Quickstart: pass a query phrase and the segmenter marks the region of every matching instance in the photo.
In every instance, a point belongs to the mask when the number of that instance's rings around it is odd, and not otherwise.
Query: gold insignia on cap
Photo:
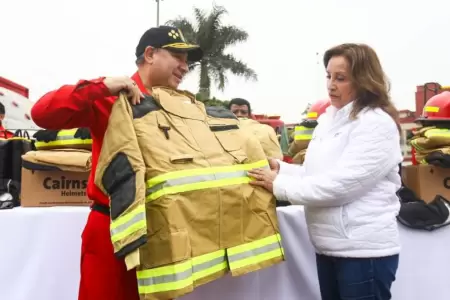
[[[174,30],[173,29],[167,34],[174,39],[176,39],[180,37],[180,34]]]
[[[180,37],[183,42],[187,42],[186,41],[183,34],[182,33],[180,29],[178,29],[178,32]]]

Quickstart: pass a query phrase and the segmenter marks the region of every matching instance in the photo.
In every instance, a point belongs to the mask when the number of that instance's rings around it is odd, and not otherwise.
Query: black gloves
[[[83,139],[83,140],[87,139],[91,139],[91,137],[90,130],[87,128],[78,128],[74,136],[77,139]]]
[[[55,141],[57,137],[59,130],[38,130],[33,136],[36,140],[42,142],[46,142]]]
[[[38,130],[33,136],[37,141],[46,142],[55,141],[57,138],[58,134],[60,130]],[[91,139],[91,135],[89,129],[87,128],[78,128],[74,135],[75,140],[76,139],[83,139],[83,140],[87,139]]]

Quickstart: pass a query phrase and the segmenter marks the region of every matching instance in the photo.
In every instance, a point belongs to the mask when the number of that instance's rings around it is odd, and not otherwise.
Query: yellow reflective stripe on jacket
[[[309,128],[302,126],[297,126],[296,125],[295,130],[294,140],[311,140],[314,129]]]
[[[450,137],[450,131],[449,129],[435,128],[434,129],[430,129],[426,131],[425,130],[424,137],[428,138],[435,137]]]
[[[110,229],[111,239],[113,243],[125,238],[131,235],[135,232],[141,229],[146,229],[146,223],[145,206],[146,205],[142,204],[130,212],[123,215],[112,221],[110,225]]]
[[[318,113],[316,112],[308,112],[307,114],[307,118],[316,118],[318,117]]]
[[[0,140],[8,141],[13,140],[19,140],[32,141],[29,139],[24,137],[20,137],[12,136],[14,137],[6,138],[0,138]]]
[[[92,144],[92,139],[79,139],[74,137],[75,134],[78,129],[79,128],[75,129],[65,130],[60,130],[57,135],[56,140],[47,142],[39,141],[35,141],[35,146],[39,148],[39,147],[48,146],[54,146],[75,145]]]
[[[186,261],[167,266],[159,267],[152,269],[139,271],[137,272],[138,288],[140,294],[145,294],[163,292],[182,289],[191,285],[196,281],[223,270],[227,270],[228,266],[225,255],[225,250],[221,250],[195,257]]]
[[[281,257],[284,255],[283,250],[281,246],[281,238],[279,234],[277,234],[259,240],[241,245],[228,249],[227,248],[227,253],[230,269],[237,269],[248,266],[257,264],[277,257]]]
[[[410,142],[411,146],[415,148],[418,151],[422,151],[426,149],[424,149],[417,144],[417,139],[412,140]]]
[[[249,183],[252,179],[247,175],[247,171],[256,168],[269,168],[267,160],[262,160],[254,163],[234,165],[230,166],[205,168],[176,171],[157,176],[147,181],[147,201],[151,201],[167,194],[172,194],[205,189],[228,186],[232,185]]]
[[[428,163],[425,158],[423,160],[422,158],[419,162],[419,164],[428,165]]]

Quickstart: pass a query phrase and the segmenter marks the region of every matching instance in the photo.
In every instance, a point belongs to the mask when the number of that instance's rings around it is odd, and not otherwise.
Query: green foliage
[[[198,44],[204,52],[204,57],[201,62],[195,64],[190,66],[190,71],[199,68],[199,82],[200,92],[204,98],[210,98],[210,93],[211,83],[213,80],[219,89],[223,91],[227,83],[227,72],[239,76],[252,80],[257,80],[257,73],[245,63],[226,51],[228,47],[240,43],[247,41],[248,37],[247,32],[233,25],[222,25],[222,18],[227,14],[227,10],[221,6],[214,5],[212,11],[208,14],[203,10],[194,7],[195,24],[185,17],[181,16],[173,20],[168,21],[167,24],[178,28],[182,31],[185,38],[189,41]]]
[[[196,99],[199,101],[203,102],[206,106],[222,106],[226,108],[228,108],[229,100],[221,100],[214,97],[210,98],[204,97],[206,96],[201,93],[197,93],[196,95]]]

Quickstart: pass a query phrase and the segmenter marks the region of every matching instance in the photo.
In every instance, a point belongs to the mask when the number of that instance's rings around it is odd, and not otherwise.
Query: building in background
[[[29,98],[29,89],[6,78],[0,77],[0,101],[5,107],[6,113],[5,118],[2,123],[5,128],[13,132],[18,129],[29,130],[30,134],[34,131],[39,129],[30,117],[30,113],[33,103]]]

